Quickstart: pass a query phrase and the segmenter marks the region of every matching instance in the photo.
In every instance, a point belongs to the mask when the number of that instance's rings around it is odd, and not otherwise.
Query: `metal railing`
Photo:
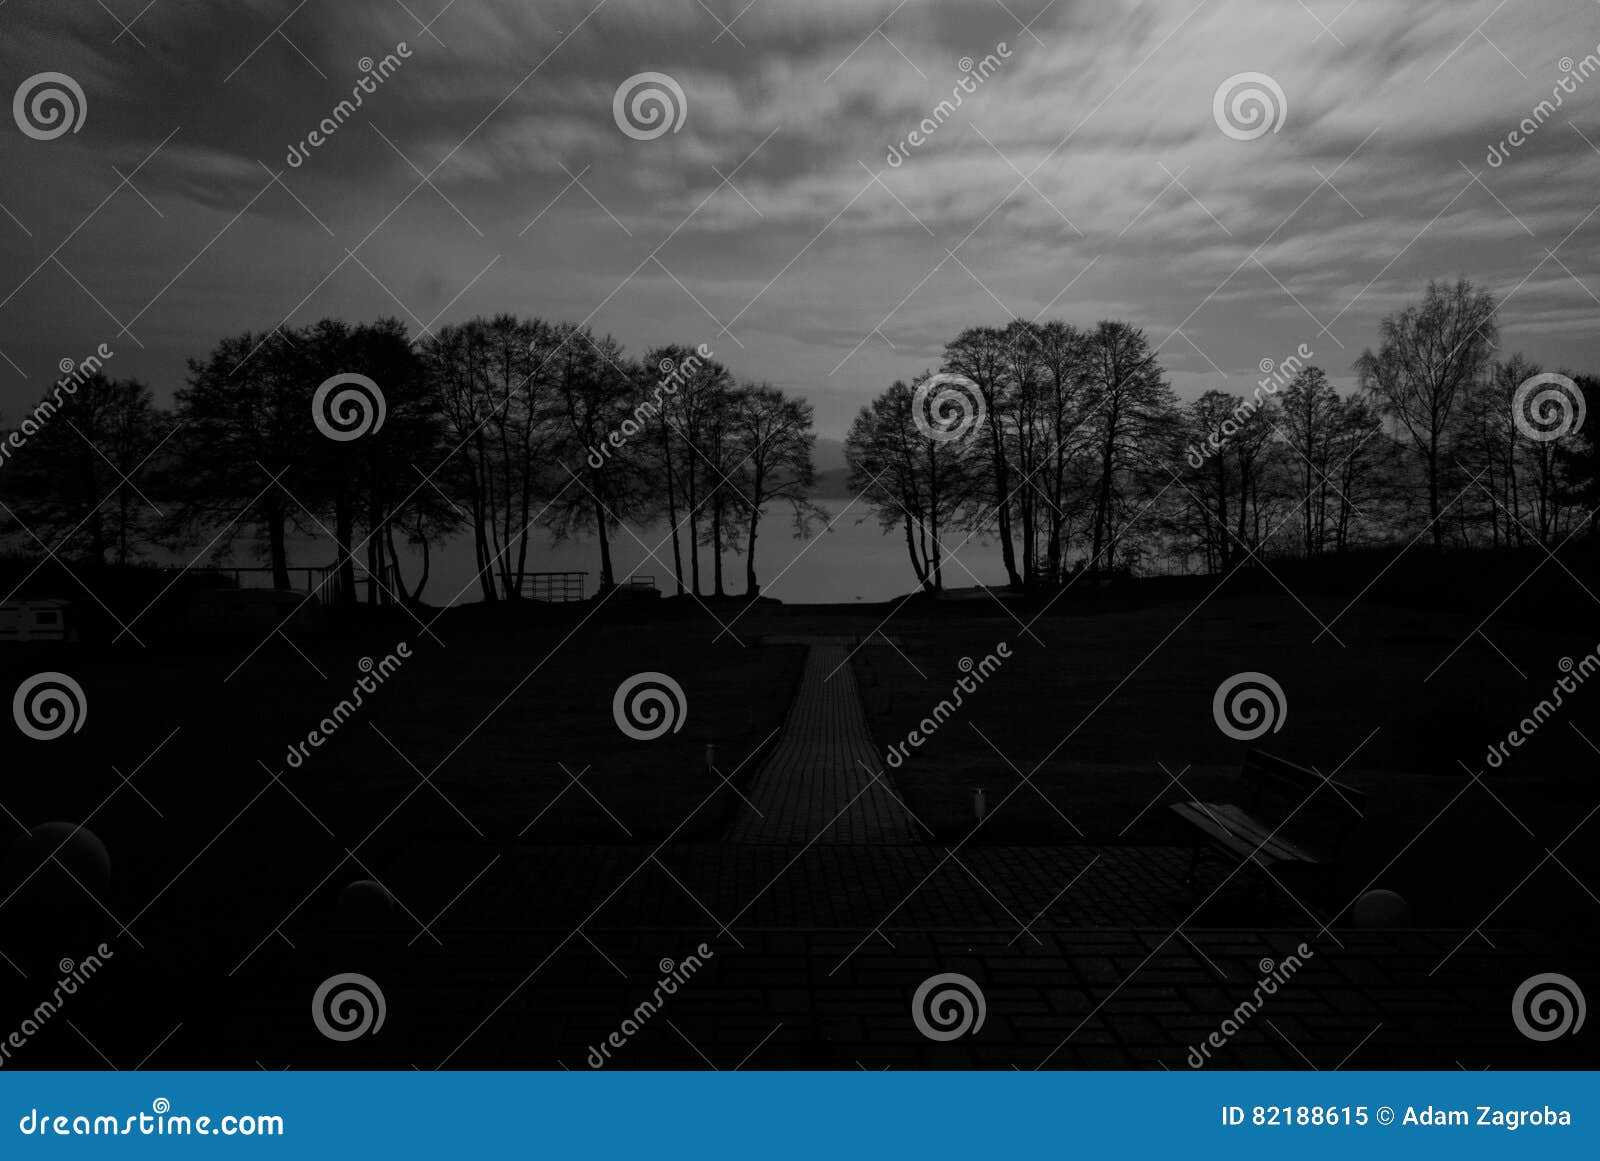
[[[311,595],[324,604],[336,603],[343,594],[338,563],[326,566],[293,566],[286,569],[290,590]],[[182,574],[194,577],[215,577],[238,589],[275,589],[274,569],[264,566],[208,566],[181,569]],[[378,583],[374,588],[377,604],[390,604],[402,593],[400,577],[392,565],[385,565],[377,574]],[[372,574],[363,562],[352,561],[352,571],[355,601],[365,601]]]
[[[568,572],[523,573],[519,591],[521,596],[537,601],[554,602],[583,601],[586,596],[587,572]]]

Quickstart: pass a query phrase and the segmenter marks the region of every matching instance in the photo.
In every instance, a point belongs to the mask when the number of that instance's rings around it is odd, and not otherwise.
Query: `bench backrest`
[[[1367,795],[1351,786],[1257,749],[1246,755],[1241,775],[1252,793],[1249,812],[1270,825],[1283,824],[1283,836],[1313,849],[1313,853],[1332,855],[1337,852],[1366,811]]]

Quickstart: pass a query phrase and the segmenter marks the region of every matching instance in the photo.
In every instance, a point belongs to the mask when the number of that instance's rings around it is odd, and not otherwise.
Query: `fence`
[[[290,590],[315,596],[322,604],[338,603],[344,594],[338,563],[326,566],[294,566],[286,569]],[[352,599],[358,602],[367,601],[369,586],[378,605],[392,604],[403,595],[398,571],[391,565],[384,566],[376,575],[377,585],[368,586],[374,575],[362,562],[353,561],[351,571],[354,588]],[[231,587],[242,589],[275,589],[274,570],[264,566],[209,566],[180,570],[189,577],[213,577],[230,582]]]
[[[538,601],[555,602],[583,601],[586,596],[587,572],[545,572],[523,574],[519,591],[522,596]]]

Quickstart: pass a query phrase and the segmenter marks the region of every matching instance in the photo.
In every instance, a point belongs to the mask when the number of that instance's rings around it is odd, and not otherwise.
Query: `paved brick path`
[[[274,942],[226,985],[227,1031],[260,1052],[264,1067],[586,1067],[587,1051],[621,1028],[629,1038],[610,1063],[619,1068],[1143,1067],[1187,1070],[1189,1052],[1230,1020],[1238,1025],[1206,1064],[1221,1068],[1463,1068],[1593,1067],[1593,1049],[1582,1035],[1537,1044],[1515,1031],[1509,999],[1520,981],[1541,966],[1586,977],[1591,968],[1523,933],[1495,931],[1456,950],[1458,932],[1346,932],[1311,940],[1312,957],[1254,1011],[1238,1008],[1253,997],[1266,958],[1280,964],[1306,936],[1299,931],[1103,929],[1041,932],[1041,943],[990,930],[889,930],[862,947],[858,931],[737,931],[737,939],[701,930],[440,932],[444,942],[365,944],[295,932],[296,949]],[[361,970],[380,982],[389,1003],[383,1035],[344,1045],[322,1040],[305,1017],[306,997],[329,970]],[[912,1019],[912,996],[921,982],[938,972],[964,972],[982,988],[987,1013],[981,1030],[944,1044],[924,1038]],[[182,1029],[160,1055],[163,1063],[236,1051],[229,1040],[207,1045],[198,1024]],[[655,1010],[641,1010],[662,976],[705,943],[713,954]],[[116,1059],[138,1060],[148,1046],[112,1047],[88,1024],[83,1029]],[[61,1044],[89,1053],[67,1030]],[[168,1030],[151,1024],[150,1043]]]
[[[940,846],[923,841],[878,771],[843,639],[812,638],[800,692],[775,749],[748,789],[755,804],[719,843],[554,846],[420,838],[375,869],[400,902],[391,931],[354,930],[335,916],[330,886],[276,931],[231,946],[196,927],[191,945],[168,938],[125,960],[33,1045],[37,1066],[99,1067],[106,1060],[175,1067],[589,1068],[591,1050],[619,1031],[628,1041],[605,1063],[618,1068],[1191,1067],[1190,1052],[1217,1031],[1228,1037],[1206,1063],[1213,1068],[1518,1068],[1596,1066],[1592,1036],[1538,1044],[1516,1032],[1509,1001],[1520,982],[1541,971],[1595,979],[1596,951],[1519,931],[1328,932],[1278,890],[1243,874],[1201,907],[1182,881],[1188,850],[1146,846]],[[308,998],[332,972],[365,972],[387,997],[383,1033],[346,1044],[323,1039],[307,1016]],[[977,1033],[937,1043],[916,1028],[911,997],[931,975],[965,973],[982,991],[987,1016]],[[1314,953],[1264,1000],[1257,982],[1304,942]],[[712,953],[663,1000],[658,982],[704,944]]]
[[[492,851],[464,842],[417,846],[397,865],[380,872],[402,903],[419,917],[444,913],[444,925],[458,929],[568,929],[587,919],[586,927],[612,929],[708,924],[713,932],[722,928],[854,929],[863,935],[881,923],[921,929],[986,928],[1012,937],[1026,926],[1170,927],[1189,914],[1198,900],[1181,884],[1189,853],[1176,847],[966,847],[947,859],[947,847],[905,844],[874,847],[839,844],[675,844],[652,855],[653,846],[518,846]],[[1195,921],[1210,926],[1289,926],[1310,921],[1282,894],[1265,895],[1241,876],[1207,904]]]
[[[874,750],[860,702],[846,638],[818,638],[811,641],[801,685],[776,746],[745,792],[751,803],[730,829],[728,841],[738,843],[793,844],[916,844],[918,828],[889,783],[882,762]]]
[[[405,907],[391,932],[354,931],[336,919],[330,896],[312,900],[273,936],[229,945],[198,925],[187,943],[168,929],[74,998],[71,1025],[56,1020],[28,1047],[33,1067],[184,1067],[585,1068],[591,1047],[628,1028],[609,1066],[627,1068],[1188,1067],[1188,1052],[1228,1022],[1238,1024],[1210,1067],[1595,1067],[1592,1036],[1537,1044],[1515,1031],[1510,996],[1530,974],[1555,971],[1587,983],[1597,976],[1596,950],[1518,931],[1319,932],[1292,903],[1274,906],[1249,891],[1223,898],[1175,932],[1191,907],[1177,847],[976,847],[948,860],[937,846],[711,844],[555,847],[421,842],[378,870]],[[323,1039],[308,1016],[309,996],[334,972],[366,973],[385,993],[388,1017],[381,1034],[344,1044]],[[917,985],[939,972],[964,972],[983,990],[987,1018],[978,1033],[940,1044],[920,1034],[910,1012]],[[1315,953],[1255,1010],[1244,1010],[1271,959],[1277,965],[1304,941]],[[704,943],[712,951],[699,971],[650,1009],[659,980]],[[34,1003],[33,985],[17,980],[12,988]]]

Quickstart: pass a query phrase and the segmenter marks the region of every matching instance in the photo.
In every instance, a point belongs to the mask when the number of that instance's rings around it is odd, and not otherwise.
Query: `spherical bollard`
[[[104,895],[110,883],[111,859],[104,844],[91,830],[70,822],[50,822],[34,827],[9,849],[4,863],[4,881],[7,891],[16,890],[18,900],[28,904],[69,905],[87,901],[86,892],[98,898]]]
[[[397,925],[397,904],[388,890],[375,880],[361,879],[346,885],[339,894],[335,910],[340,927],[352,930],[387,930]]]
[[[92,832],[72,822],[53,822],[36,826],[11,846],[0,869],[0,898],[11,896],[0,915],[6,936],[5,952],[22,963],[28,974],[53,972],[63,959],[80,960],[102,942],[116,937],[117,923],[108,913],[107,897],[110,891],[111,861],[105,844]]]
[[[1353,916],[1357,928],[1372,930],[1408,928],[1413,924],[1410,906],[1404,898],[1393,891],[1378,889],[1368,892],[1360,897],[1354,905]]]

